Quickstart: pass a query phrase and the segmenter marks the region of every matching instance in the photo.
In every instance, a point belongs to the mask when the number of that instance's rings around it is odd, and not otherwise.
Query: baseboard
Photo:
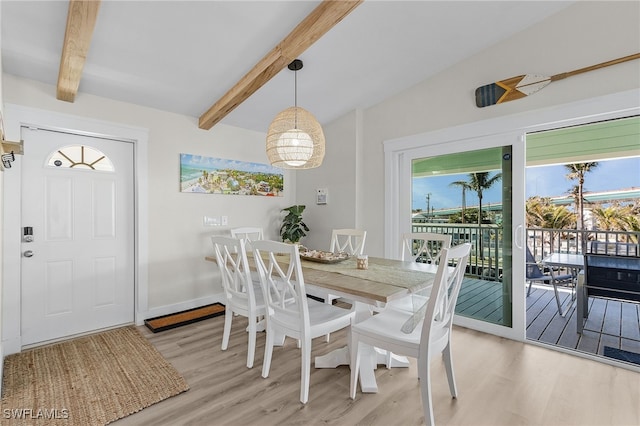
[[[2,350],[2,355],[4,360],[4,357],[12,354],[21,352],[22,346],[21,341],[21,337],[19,336],[14,338],[1,341],[0,343]]]
[[[3,349],[2,342],[0,342],[0,378],[4,378],[3,374],[4,358],[4,354]],[[2,382],[5,381],[0,379],[0,395],[2,395]]]

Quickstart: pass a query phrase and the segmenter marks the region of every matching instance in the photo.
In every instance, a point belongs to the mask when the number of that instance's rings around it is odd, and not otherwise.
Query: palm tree
[[[490,178],[489,176],[489,172],[477,172],[475,173],[469,173],[469,180],[467,183],[468,190],[469,189],[476,191],[479,201],[479,210],[478,225],[481,226],[483,217],[482,206],[483,192],[488,189],[492,187],[495,183],[501,179],[502,173],[498,173]]]
[[[610,206],[606,207],[597,207],[592,210],[592,213],[597,224],[598,229],[607,231],[618,230],[620,229],[619,224],[623,219],[622,212],[620,208],[616,206]]]
[[[585,175],[597,166],[598,162],[587,162],[585,163],[580,163],[566,164],[564,165],[568,172],[566,176],[569,180],[578,180],[577,190],[571,191],[576,195],[574,195],[577,202],[577,212],[578,216],[577,225],[577,229],[584,230],[584,195],[583,197]]]
[[[626,216],[624,221],[626,230],[631,231],[640,232],[640,211],[636,211],[636,213],[631,215]],[[630,234],[628,237],[631,242],[638,243],[638,237],[636,233],[636,235]]]
[[[549,233],[549,241],[542,241],[549,245],[549,251],[553,251],[556,237],[560,237],[562,230],[575,226],[576,219],[576,215],[564,206],[557,206],[552,204],[550,198],[536,196],[528,199],[526,203],[526,214],[527,228],[536,228],[549,229],[554,230]]]
[[[640,232],[640,201],[636,200],[633,204],[624,207],[626,210],[626,214],[624,214],[623,229],[627,231]],[[629,237],[632,242],[638,243],[638,236],[631,234]]]
[[[640,207],[632,205],[622,206],[616,204],[611,206],[594,208],[592,212],[597,224],[598,229],[614,231],[622,231],[635,232],[640,231]],[[637,242],[637,238],[632,234],[626,237],[632,242]]]
[[[479,258],[484,260],[483,245],[483,238],[481,228],[483,217],[482,204],[483,192],[488,189],[501,179],[502,174],[498,173],[490,178],[489,173],[491,172],[476,172],[468,174],[469,180],[466,184],[468,189],[473,190],[477,193],[479,201],[478,216],[478,232],[479,238],[478,245],[480,253]]]
[[[466,202],[466,190],[471,189],[468,182],[466,181],[455,181],[448,184],[451,186],[457,186],[461,187],[462,191],[462,202],[461,219],[461,223],[465,224]]]

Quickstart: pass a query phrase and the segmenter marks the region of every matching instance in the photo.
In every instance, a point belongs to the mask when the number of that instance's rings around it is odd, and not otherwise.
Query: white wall
[[[508,77],[529,73],[550,75],[640,52],[640,2],[578,2],[558,14],[400,94],[364,111],[356,111],[324,126],[328,149],[324,164],[318,169],[297,172],[286,181],[288,194],[284,199],[179,193],[179,153],[183,152],[266,163],[263,134],[217,124],[210,132],[198,129],[196,119],[79,93],[73,104],[55,100],[55,87],[3,74],[4,102],[149,129],[148,193],[149,255],[149,307],[154,312],[214,296],[219,291],[212,265],[202,259],[209,250],[207,236],[213,231],[202,226],[203,215],[229,215],[231,226],[254,225],[264,226],[268,238],[278,238],[280,209],[296,202],[307,205],[305,219],[312,232],[302,243],[315,248],[328,247],[330,228],[356,227],[368,230],[366,252],[372,255],[384,254],[384,171],[383,141],[594,97],[640,87],[640,60],[557,81],[530,97],[500,105],[479,109],[474,106],[474,88]],[[324,187],[329,189],[329,203],[325,206],[315,206],[315,190]]]
[[[265,134],[219,124],[209,131],[198,129],[197,118],[183,116],[85,94],[81,90],[73,104],[55,100],[55,87],[4,74],[5,102],[80,117],[148,129],[148,217],[140,219],[148,221],[148,304],[150,316],[174,311],[178,307],[182,308],[205,301],[220,300],[222,296],[214,263],[204,261],[204,256],[211,253],[209,236],[215,232],[227,233],[230,227],[243,226],[263,226],[266,238],[278,238],[278,226],[281,216],[280,209],[292,204],[295,187],[294,175],[285,175],[285,197],[266,197],[179,193],[179,153],[186,153],[254,162],[267,163],[264,147]],[[203,226],[204,215],[229,217],[229,227],[222,229]]]
[[[0,369],[0,377],[3,377],[4,351],[3,352],[2,337],[2,318],[3,314],[2,307],[3,297],[2,299],[3,289],[3,283],[2,279],[3,275],[2,270],[2,263],[1,261],[3,257],[2,252],[2,244],[0,244],[0,362],[1,360]],[[3,86],[0,78],[0,122],[2,122],[3,114]],[[3,221],[0,216],[0,240],[1,242],[4,235],[3,228]],[[2,197],[3,179],[0,173],[0,204],[2,201]],[[0,46],[1,44],[1,28],[2,4],[0,1]],[[3,69],[2,66],[2,58],[0,53],[0,77],[2,74]],[[0,394],[2,391],[2,383],[0,383]],[[0,212],[3,210],[0,207]]]
[[[342,122],[332,137],[341,142],[349,139],[355,127],[364,134],[362,155],[352,159],[342,158],[334,164],[332,149],[337,149],[327,142],[327,160],[314,176],[314,180],[298,179],[297,200],[312,193],[318,183],[329,180],[343,164],[358,164],[362,166],[363,177],[352,196],[357,195],[359,200],[354,213],[352,204],[331,203],[322,210],[325,217],[362,217],[359,226],[368,231],[366,252],[379,256],[384,255],[383,218],[384,194],[384,160],[382,143],[387,140],[548,107],[640,87],[640,60],[633,61],[554,82],[539,92],[525,98],[499,105],[482,108],[475,107],[474,91],[477,87],[510,77],[525,74],[552,75],[640,52],[640,2],[578,2],[554,16],[444,71],[438,75],[363,112],[363,124],[360,130],[354,115],[354,126]],[[333,123],[325,128],[334,129]]]
[[[352,112],[328,125],[323,128],[326,141],[326,154],[323,163],[320,167],[296,172],[296,186],[306,188],[297,192],[296,200],[298,204],[302,204],[306,206],[303,218],[310,229],[308,236],[301,240],[302,244],[310,248],[325,250],[330,249],[331,230],[335,228],[353,228],[358,226],[356,218],[356,184],[358,163],[357,148],[357,139],[356,112]],[[317,188],[326,188],[328,192],[328,201],[326,205],[316,205],[316,192]]]

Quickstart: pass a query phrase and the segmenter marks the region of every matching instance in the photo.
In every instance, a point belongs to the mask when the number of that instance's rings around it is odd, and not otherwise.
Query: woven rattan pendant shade
[[[321,127],[317,120],[309,111],[297,106],[297,73],[296,75],[295,98],[295,106],[285,109],[276,116],[268,128],[266,144],[266,151],[269,161],[273,166],[286,169],[308,169],[320,166],[324,158],[325,152],[325,138]],[[302,68],[302,61],[296,59],[289,65],[289,69],[296,72]]]
[[[290,107],[279,113],[272,122],[268,129],[266,147],[266,152],[269,160],[272,165],[279,168],[302,169],[314,168],[320,166],[325,154],[325,139],[321,126],[310,112],[300,107]]]

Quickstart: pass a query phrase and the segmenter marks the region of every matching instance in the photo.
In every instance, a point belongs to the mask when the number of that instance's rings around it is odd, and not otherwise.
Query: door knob
[[[33,256],[33,251],[31,250],[27,250],[23,252],[24,257],[25,257],[29,258]]]

